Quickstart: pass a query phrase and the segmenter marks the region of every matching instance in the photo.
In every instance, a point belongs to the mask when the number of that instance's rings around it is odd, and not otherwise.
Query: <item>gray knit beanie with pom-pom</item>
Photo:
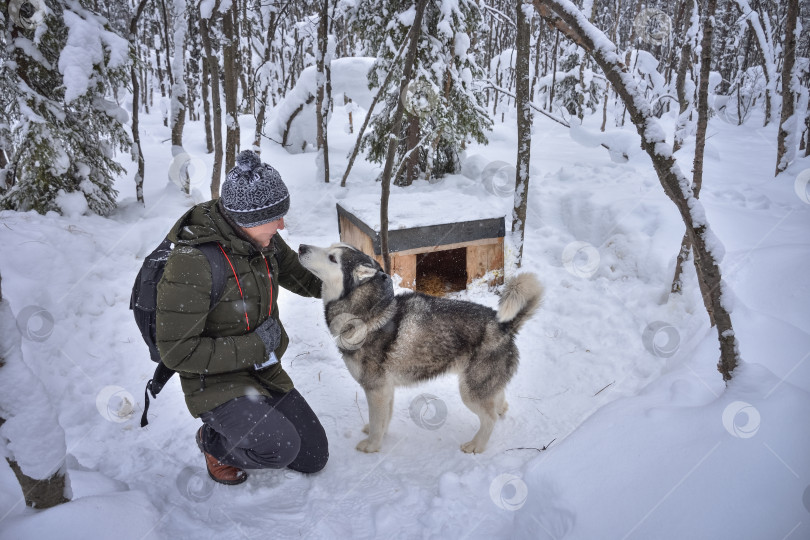
[[[238,154],[235,166],[228,172],[221,193],[222,202],[230,217],[241,227],[255,227],[281,218],[288,212],[290,204],[289,192],[277,170],[261,161],[257,154],[248,149]]]

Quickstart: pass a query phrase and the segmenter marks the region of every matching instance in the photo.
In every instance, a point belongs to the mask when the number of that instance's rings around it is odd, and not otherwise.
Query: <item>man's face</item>
[[[280,217],[280,219],[254,227],[243,227],[243,229],[248,236],[257,244],[263,248],[268,247],[273,236],[277,231],[285,228],[284,219]]]

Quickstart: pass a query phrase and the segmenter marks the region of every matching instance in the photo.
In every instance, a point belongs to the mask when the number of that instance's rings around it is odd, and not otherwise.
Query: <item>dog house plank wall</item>
[[[389,232],[389,251],[391,259],[392,274],[399,274],[402,279],[402,286],[412,288],[416,286],[417,264],[417,255],[439,251],[464,248],[466,252],[466,280],[467,284],[493,270],[501,270],[493,284],[501,284],[503,280],[503,240],[505,232],[505,219],[497,218],[393,230]],[[373,257],[382,265],[379,234],[357,217],[343,208],[338,203],[337,208],[340,237],[341,241],[351,245]]]
[[[359,228],[345,215],[339,214],[339,229],[341,242],[351,245],[365,253],[374,256],[374,248],[372,239],[367,232],[363,231]]]
[[[474,280],[482,277],[488,272],[494,269],[498,269],[502,270],[504,265],[504,254],[503,237],[499,237],[494,243],[489,243],[477,245],[472,245],[467,247],[467,285]],[[503,272],[501,272],[498,281],[500,285],[503,281]]]
[[[391,261],[391,273],[399,275],[402,279],[401,285],[410,288],[414,288],[416,283],[416,255],[399,255],[394,253],[390,253]],[[383,260],[382,255],[373,255],[382,266]]]

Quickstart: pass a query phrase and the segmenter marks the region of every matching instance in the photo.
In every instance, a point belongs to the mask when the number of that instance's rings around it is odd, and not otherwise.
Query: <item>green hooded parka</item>
[[[275,318],[281,328],[280,346],[273,352],[281,359],[290,341],[279,319],[277,301],[279,286],[302,296],[321,298],[321,281],[300,264],[296,254],[277,233],[267,248],[259,249],[229,217],[217,200],[196,205],[177,222],[169,234],[169,239],[176,244],[166,263],[164,274],[157,288],[156,339],[162,361],[168,367],[178,372],[188,408],[194,418],[234,398],[247,395],[269,395],[269,391],[287,393],[294,385],[279,363],[261,371],[255,371],[253,366],[264,363],[270,356],[261,339],[252,331],[269,317]],[[204,254],[193,246],[207,242],[219,242],[229,259],[223,296],[215,307],[210,309],[212,279],[210,266]]]

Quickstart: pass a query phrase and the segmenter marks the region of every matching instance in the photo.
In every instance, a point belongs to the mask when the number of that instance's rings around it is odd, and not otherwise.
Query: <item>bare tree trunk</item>
[[[501,56],[499,56],[496,66],[495,77],[496,85],[496,89],[493,94],[493,122],[497,115],[497,110],[499,102],[499,92],[498,88],[502,87],[501,78],[502,77],[500,68],[501,64]]]
[[[794,116],[796,98],[794,84],[798,87],[798,74],[794,73],[794,68],[796,61],[796,47],[797,43],[796,28],[799,15],[799,0],[787,0],[787,10],[785,28],[784,61],[782,69],[782,109],[777,141],[777,155],[775,176],[784,171],[795,157],[796,151],[795,147],[796,139],[794,134],[799,129],[798,118]]]
[[[245,114],[249,114],[253,112],[253,105],[255,101],[253,94],[253,86],[248,83],[247,74],[251,67],[251,60],[250,51],[242,48],[243,41],[241,37],[240,22],[240,18],[246,25],[247,19],[247,1],[233,0],[233,11],[234,53],[237,77],[242,89],[242,100],[240,104],[243,106],[237,110]],[[251,39],[248,37],[247,42]],[[240,142],[236,144],[239,146]]]
[[[16,461],[6,458],[6,460],[14,473],[21,488],[25,499],[26,505],[38,509],[45,509],[70,501],[64,495],[66,484],[66,478],[63,471],[59,471],[47,479],[43,480],[38,480],[25,475],[20,468]],[[6,420],[0,416],[0,427]],[[0,368],[2,368],[3,363],[0,363]]]
[[[810,113],[808,113],[804,120],[805,131],[806,137],[804,144],[804,157],[810,156]]]
[[[685,21],[685,7],[688,0],[678,0],[674,11],[675,15],[675,20],[672,27],[674,35],[669,41],[670,43],[664,76],[665,84],[670,86],[672,78],[672,72],[676,69],[675,65],[679,62],[677,52],[682,46],[683,35],[682,28],[688,28],[688,24]],[[615,35],[613,38],[615,43]]]
[[[703,32],[701,44],[701,61],[697,101],[698,117],[696,131],[696,145],[694,158],[692,190],[694,198],[698,198],[702,187],[705,147],[709,113],[708,106],[708,91],[712,54],[712,43],[714,32],[714,19],[718,0],[706,0],[703,22]]]
[[[206,143],[206,150],[210,155],[214,150],[213,135],[211,123],[211,105],[209,97],[209,86],[211,83],[211,77],[209,71],[209,63],[206,56],[202,58],[202,81],[201,85],[202,97],[202,101],[204,112],[204,124]],[[202,20],[200,23],[202,34],[202,26],[206,23]]]
[[[225,158],[225,172],[231,170],[235,164],[235,160],[239,147],[240,131],[238,119],[237,100],[239,81],[238,67],[236,56],[238,45],[235,40],[235,29],[234,20],[236,9],[232,3],[230,8],[223,16],[223,59],[226,131]]]
[[[64,495],[66,484],[66,478],[63,471],[59,471],[47,479],[43,480],[38,480],[25,475],[20,468],[16,461],[6,458],[7,462],[14,473],[20,486],[25,499],[26,505],[38,509],[45,509],[70,501]],[[0,427],[5,423],[5,419],[0,416]],[[3,363],[0,363],[0,368],[2,368]]]
[[[281,146],[285,147],[289,146],[288,142],[289,134],[292,125],[297,115],[301,113],[305,105],[312,104],[315,100],[315,96],[310,94],[305,102],[306,103],[301,104],[291,113],[287,119],[282,135],[282,139]]]
[[[354,134],[353,112],[350,108],[348,111],[348,120],[349,134]],[[347,96],[344,91],[343,97],[344,95],[344,107],[352,103],[352,99]]]
[[[172,87],[172,95],[170,121],[171,129],[172,154],[174,159],[186,153],[183,147],[183,134],[186,116],[187,89],[184,76],[185,66],[185,52],[186,22],[182,16],[182,12],[185,7],[184,0],[173,0],[173,22],[174,54],[170,72],[175,82]],[[189,193],[188,159],[179,170],[184,191]]]
[[[583,53],[580,58],[579,73],[579,84],[580,90],[577,94],[576,104],[577,116],[581,124],[584,118],[584,102],[585,92],[587,91],[584,77],[587,60],[587,56]],[[591,0],[591,12],[589,15],[589,20],[595,20],[597,9],[597,0]]]
[[[740,361],[738,343],[733,328],[730,315],[725,306],[722,288],[722,277],[717,258],[709,246],[716,240],[704,215],[699,201],[693,195],[687,179],[678,166],[648,103],[643,99],[633,78],[629,76],[628,70],[613,48],[605,47],[609,40],[603,33],[585,19],[581,12],[568,0],[534,0],[534,6],[541,15],[569,38],[587,51],[595,60],[622,99],[641,138],[643,149],[648,153],[665,192],[676,206],[686,226],[695,255],[697,274],[709,293],[710,307],[715,319],[720,347],[718,370],[726,381],[732,378],[734,370]]]
[[[538,26],[537,36],[535,44],[535,49],[534,76],[531,83],[530,94],[532,101],[534,99],[536,88],[536,84],[540,75],[540,59],[543,23],[539,21]]]
[[[515,70],[516,80],[517,134],[517,152],[514,202],[512,216],[512,226],[513,240],[517,245],[518,251],[516,265],[519,269],[522,262],[529,183],[529,176],[531,145],[531,128],[533,116],[530,105],[531,97],[529,77],[531,26],[524,9],[530,6],[528,2],[518,1],[516,11],[516,21],[517,25]]]
[[[394,178],[395,185],[402,186],[410,186],[418,176],[419,170],[419,152],[417,146],[419,145],[420,125],[421,124],[419,116],[408,114],[408,124],[406,136],[406,156],[405,178]]]
[[[199,36],[199,25],[194,13],[186,11],[189,4],[188,0],[184,0],[183,13],[186,20],[185,41],[185,46],[188,50],[188,60],[185,64],[184,71],[184,78],[186,90],[186,109],[189,121],[196,122],[200,120],[200,114],[197,102],[198,96],[198,88],[201,84],[202,80],[202,75],[200,69],[200,60],[201,54]]]
[[[139,129],[139,106],[140,90],[138,76],[138,69],[137,62],[132,62],[130,69],[130,74],[133,88],[132,95],[132,122],[131,126],[134,150],[136,151],[138,167],[135,176],[136,198],[141,204],[145,204],[143,193],[143,183],[145,175],[145,162],[141,144]],[[140,0],[135,12],[130,20],[129,29],[129,41],[130,45],[136,52],[135,57],[139,59],[137,37],[137,25],[148,0]]]
[[[165,79],[164,72],[162,67],[161,60],[160,50],[159,49],[155,51],[157,68],[157,75],[160,82],[160,86],[161,96],[165,98],[167,94],[166,89]]]
[[[163,49],[165,54],[165,73],[168,80],[168,90],[164,90],[164,81],[162,77],[161,82],[162,97],[168,96],[171,100],[172,94],[172,89],[174,84],[173,79],[170,56],[170,45],[168,29],[169,22],[165,4],[165,0],[159,0],[159,5],[157,6],[160,11],[161,23],[159,30],[159,34],[162,40]],[[171,107],[168,115],[164,116],[164,126],[171,127]]]
[[[615,0],[614,23],[611,32],[611,39],[613,42],[618,44],[617,38],[617,34],[620,17],[620,7],[621,3],[620,0]],[[605,86],[605,99],[603,107],[603,117],[600,131],[604,132],[606,128],[607,116],[607,112],[610,93],[610,85],[608,81]]]
[[[560,32],[556,30],[555,35],[555,39],[554,46],[552,52],[552,79],[550,89],[548,105],[548,110],[553,113],[553,104],[555,89],[556,80],[557,64],[557,60],[559,41]]]
[[[494,36],[494,32],[489,31],[491,32],[487,32],[488,36],[487,45],[486,52],[487,50],[487,58],[491,60],[485,64],[487,65],[487,70],[488,78],[492,81],[492,64],[491,59],[494,57],[493,44]],[[490,91],[489,87],[486,91],[486,107],[488,110],[490,103]]]
[[[673,152],[677,152],[682,147],[683,141],[682,131],[685,127],[688,119],[682,117],[690,107],[692,96],[686,94],[686,80],[692,64],[692,43],[691,39],[687,38],[682,45],[680,62],[678,68],[676,78],[676,91],[679,103],[679,118],[676,124],[674,137]],[[685,24],[684,30],[688,30],[689,25]],[[684,18],[689,21],[692,18]],[[673,293],[675,283],[673,281]]]
[[[399,98],[395,111],[391,131],[388,135],[388,144],[386,158],[382,175],[382,188],[380,212],[381,222],[380,239],[385,272],[390,275],[391,265],[388,243],[388,201],[390,194],[390,186],[393,169],[402,121],[404,105],[403,100]],[[411,80],[416,57],[423,16],[427,2],[427,0],[419,0],[416,9],[408,53],[406,57],[398,95],[404,95],[408,84]]]
[[[329,103],[330,97],[327,93],[327,83],[328,43],[329,0],[321,0],[317,38],[316,75],[317,79],[316,86],[316,108],[317,142],[319,167],[322,171],[324,183],[329,183],[328,137],[327,135]]]
[[[689,256],[691,246],[688,233],[686,231],[682,238],[681,246],[676,259],[676,265],[670,292],[672,294],[678,294],[682,292],[682,275],[684,266]],[[715,325],[710,314],[710,321],[712,322],[712,326]]]
[[[699,198],[702,185],[706,135],[708,123],[708,90],[710,71],[712,42],[714,31],[714,17],[718,0],[707,0],[705,13],[703,19],[703,33],[701,45],[700,66],[697,109],[698,115],[696,134],[696,145],[693,166],[693,174],[692,191],[695,198]],[[676,293],[680,292],[682,287],[681,278],[683,267],[691,248],[691,240],[687,231],[684,235],[678,255],[675,274],[670,292]],[[710,292],[703,280],[698,280],[703,298],[710,320],[711,326],[715,326],[714,308],[710,298]]]
[[[173,87],[174,83],[169,56],[170,45],[171,41],[169,39],[169,23],[165,0],[160,0],[160,7],[162,18],[162,35],[164,48],[166,56],[166,72],[168,77],[170,90]]]
[[[213,51],[209,31],[210,26],[214,21],[219,5],[219,0],[217,0],[212,10],[211,18],[207,19],[201,16],[201,38],[204,48],[211,86],[211,96],[213,116],[212,128],[214,143],[214,158],[212,170],[211,191],[212,200],[218,198],[221,178],[223,150],[222,137],[222,118],[219,79],[219,67],[218,56]]]
[[[626,66],[631,60],[637,36],[637,29],[634,23],[631,27],[631,33],[627,44],[625,58],[624,62]],[[634,5],[634,11],[633,20],[635,21],[640,13],[642,8],[646,3],[640,0],[635,0]],[[625,117],[627,112],[626,105],[622,113],[621,126],[625,126]],[[636,63],[638,59],[638,55],[636,55]]]
[[[148,59],[149,55],[143,54],[143,50],[139,49],[137,51],[139,62],[141,66],[140,74],[141,78],[141,101],[143,105],[145,113],[148,114],[150,109],[153,89],[150,85],[150,80],[154,74]]]
[[[604,132],[606,128],[607,116],[607,112],[610,93],[610,87],[609,83],[606,83],[604,97],[603,109],[602,114],[602,121],[600,129],[601,132]]]

